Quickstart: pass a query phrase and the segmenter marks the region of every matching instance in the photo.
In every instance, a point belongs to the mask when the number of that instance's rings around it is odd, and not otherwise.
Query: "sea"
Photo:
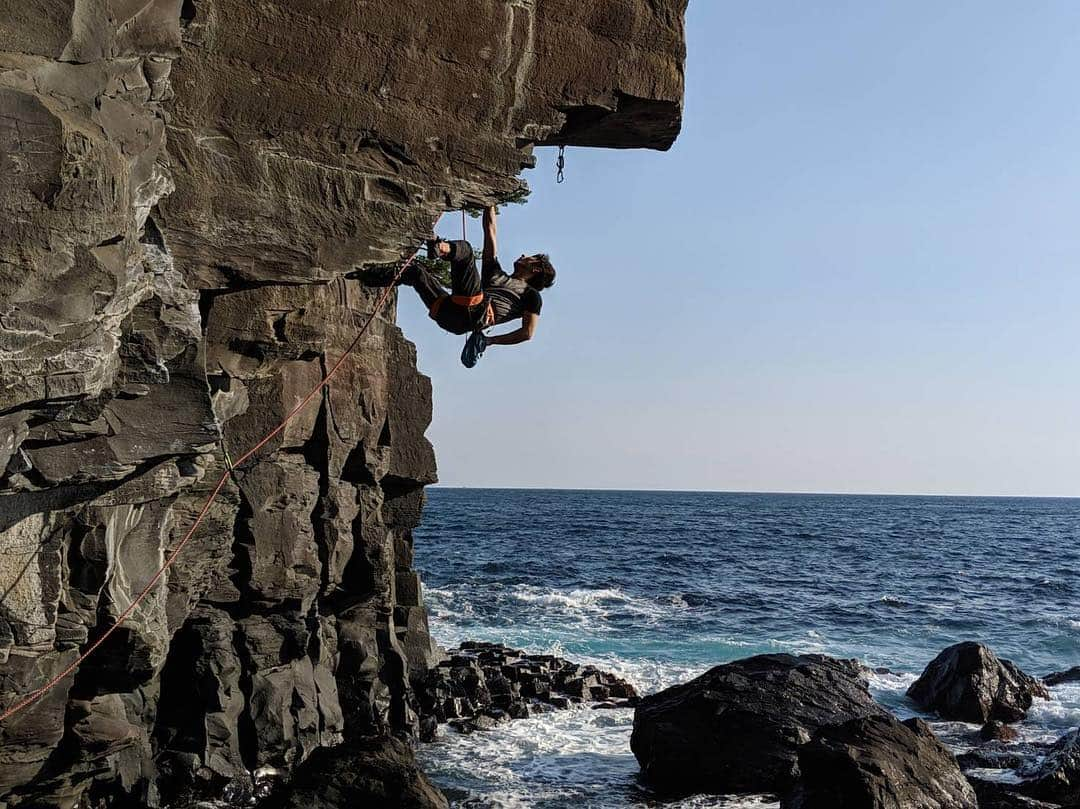
[[[446,648],[467,640],[501,642],[530,652],[555,654],[615,671],[647,694],[688,680],[716,665],[765,652],[818,653],[859,660],[871,668],[871,692],[901,718],[922,715],[903,694],[937,652],[958,641],[979,640],[1032,674],[1042,675],[1080,664],[1080,499],[992,498],[430,488],[422,526],[415,532],[416,566],[421,572],[433,635]],[[418,752],[425,770],[456,807],[475,809],[644,807],[661,805],[638,780],[638,768],[629,746],[634,712],[580,707],[507,723],[489,731],[463,735],[446,728]],[[1053,688],[1050,702],[1039,701],[1019,728],[1023,740],[1052,740],[1080,724],[1080,683]],[[778,807],[776,796],[695,797],[665,805],[673,809]],[[933,721],[934,730],[958,753],[971,748],[974,726]],[[1007,780],[1010,772],[986,773]]]

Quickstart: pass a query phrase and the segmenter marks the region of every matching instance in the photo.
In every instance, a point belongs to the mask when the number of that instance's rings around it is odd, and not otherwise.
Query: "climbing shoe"
[[[461,362],[467,368],[473,368],[477,363],[487,347],[488,341],[486,337],[482,331],[473,331],[467,339],[461,355]]]
[[[400,263],[367,266],[349,273],[347,277],[360,279],[369,286],[383,287],[390,286],[395,280],[401,267]],[[397,278],[397,284],[406,282],[404,278]]]

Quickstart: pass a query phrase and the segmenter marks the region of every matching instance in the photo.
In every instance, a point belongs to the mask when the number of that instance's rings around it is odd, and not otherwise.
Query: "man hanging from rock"
[[[478,274],[473,249],[467,241],[434,239],[428,242],[428,259],[446,259],[450,265],[451,284],[448,292],[428,267],[413,265],[403,274],[401,282],[413,287],[429,310],[430,316],[444,329],[454,334],[472,333],[462,354],[462,363],[471,368],[488,345],[514,345],[530,340],[535,334],[542,305],[541,290],[551,287],[555,280],[555,272],[547,254],[523,255],[514,262],[512,275],[505,274],[497,257],[496,207],[488,207],[483,214],[484,243],[481,264],[482,272]],[[500,335],[484,336],[482,329],[520,319],[520,328]]]

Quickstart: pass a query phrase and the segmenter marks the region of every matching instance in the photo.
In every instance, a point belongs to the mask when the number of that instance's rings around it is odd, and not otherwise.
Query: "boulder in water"
[[[448,809],[448,801],[420,770],[410,746],[395,737],[380,737],[349,742],[338,747],[317,749],[298,770],[289,788],[268,802],[269,809],[351,809],[355,807],[394,807],[398,809]]]
[[[986,646],[973,642],[965,642],[946,648],[929,664],[922,675],[907,691],[908,696],[925,709],[936,711],[942,718],[983,724],[993,719],[1009,723],[1023,719],[1035,696],[1049,699],[1049,693],[1040,681],[1023,672],[1011,661],[1000,659]]]
[[[989,720],[980,730],[980,738],[984,741],[1009,741],[1016,740],[1019,736],[1017,730],[1011,726],[999,720]]]
[[[1080,682],[1080,666],[1075,666],[1067,670],[1050,674],[1042,678],[1044,683],[1048,686],[1054,686],[1067,683]]]
[[[782,809],[977,809],[976,795],[951,754],[936,738],[928,726],[918,718],[903,723],[889,715],[873,715],[852,720],[841,725],[824,727],[798,753],[800,777],[795,787],[781,803]]]
[[[645,783],[660,792],[671,795],[743,792],[785,792],[794,784],[798,771],[798,751],[821,727],[873,715],[888,715],[872,700],[857,663],[816,655],[771,654],[753,657],[713,668],[696,679],[643,698],[636,709],[631,745],[640,765]]]

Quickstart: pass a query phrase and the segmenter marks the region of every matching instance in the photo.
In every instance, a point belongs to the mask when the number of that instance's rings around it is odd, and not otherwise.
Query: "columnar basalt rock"
[[[0,594],[0,706],[8,706],[64,669],[126,610],[183,537],[225,469],[298,403],[345,350],[380,293],[348,277],[364,263],[397,259],[449,207],[498,201],[518,192],[535,144],[667,148],[679,130],[685,0],[402,2],[378,8],[351,0],[62,0],[52,3],[0,0]],[[92,657],[38,702],[0,726],[0,806],[74,806],[84,798],[153,807],[190,786],[246,783],[258,767],[290,770],[321,747],[417,732],[417,703],[409,679],[436,661],[413,559],[412,537],[436,464],[424,432],[430,418],[430,385],[415,369],[415,352],[395,325],[392,299],[333,382],[253,461],[236,470],[177,562]]]
[[[569,707],[576,704],[591,703],[594,708],[614,709],[635,707],[639,700],[638,694],[631,684],[613,674],[589,665],[575,664],[558,656],[543,654],[535,655],[497,644],[482,642],[465,642],[458,649],[450,650],[438,665],[415,677],[413,683],[421,713],[421,738],[434,739],[437,726],[446,723],[460,732],[467,733],[490,728],[503,721],[528,717],[532,712]]]

